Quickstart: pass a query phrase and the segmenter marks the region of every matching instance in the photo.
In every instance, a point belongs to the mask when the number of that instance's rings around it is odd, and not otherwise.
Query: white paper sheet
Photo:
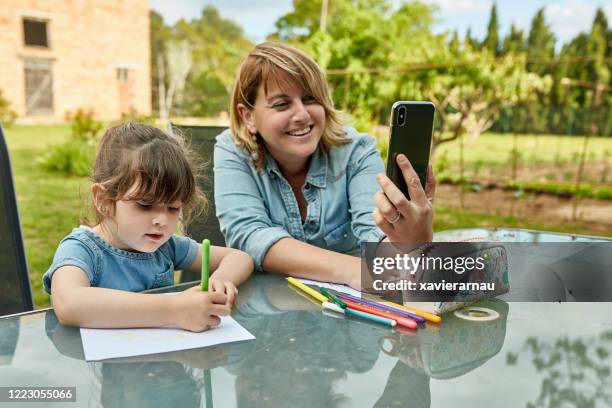
[[[322,282],[318,281],[299,278],[294,278],[297,280],[305,284],[310,285],[314,285],[328,289],[331,289],[335,291],[347,294],[357,297],[362,298],[361,292],[357,291],[346,285],[329,283],[327,282]]]
[[[106,359],[161,353],[180,350],[204,347],[238,341],[254,339],[256,338],[232,318],[227,316],[222,316],[220,326],[200,333],[191,332],[176,328],[165,327],[159,328],[113,329],[94,329],[80,328],[85,357],[87,361],[94,361]]]

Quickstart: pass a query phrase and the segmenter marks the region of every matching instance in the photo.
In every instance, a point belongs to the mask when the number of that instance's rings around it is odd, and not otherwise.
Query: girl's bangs
[[[187,163],[183,163],[180,159],[172,163],[172,157],[167,157],[163,158],[157,155],[153,158],[141,157],[141,165],[131,171],[133,175],[130,186],[137,186],[124,193],[124,200],[137,200],[149,203],[161,204],[168,204],[179,201],[184,205],[189,202],[195,191],[195,185],[192,174]]]

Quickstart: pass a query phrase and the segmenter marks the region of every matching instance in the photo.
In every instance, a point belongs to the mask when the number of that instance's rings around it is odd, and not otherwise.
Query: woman
[[[426,242],[432,239],[433,209],[430,200],[434,195],[435,182],[430,168],[425,194],[408,160],[402,155],[398,156],[398,163],[409,186],[410,202],[383,173],[383,164],[372,138],[342,124],[339,113],[334,109],[324,75],[312,58],[297,49],[282,43],[263,43],[255,47],[242,64],[233,91],[230,110],[231,128],[217,137],[214,164],[217,215],[228,245],[245,251],[253,257],[257,268],[273,273],[348,284],[355,288],[360,288],[360,243],[369,241]]]

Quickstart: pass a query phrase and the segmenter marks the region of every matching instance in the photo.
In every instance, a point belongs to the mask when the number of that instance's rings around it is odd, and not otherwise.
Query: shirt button
[[[306,189],[304,190],[309,190],[310,186],[311,185],[307,183],[304,188]]]
[[[309,223],[310,225],[314,225],[316,223],[315,220],[310,220]]]
[[[344,238],[347,238],[348,236],[347,232],[346,234],[345,232],[343,235]]]

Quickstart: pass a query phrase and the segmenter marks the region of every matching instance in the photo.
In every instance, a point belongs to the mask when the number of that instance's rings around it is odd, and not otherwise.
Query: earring
[[[250,154],[252,161],[256,162],[259,158],[259,154],[257,150],[253,150]],[[253,134],[252,137],[253,142],[257,145],[256,149],[260,148],[259,147],[257,144],[257,138],[256,134]]]

